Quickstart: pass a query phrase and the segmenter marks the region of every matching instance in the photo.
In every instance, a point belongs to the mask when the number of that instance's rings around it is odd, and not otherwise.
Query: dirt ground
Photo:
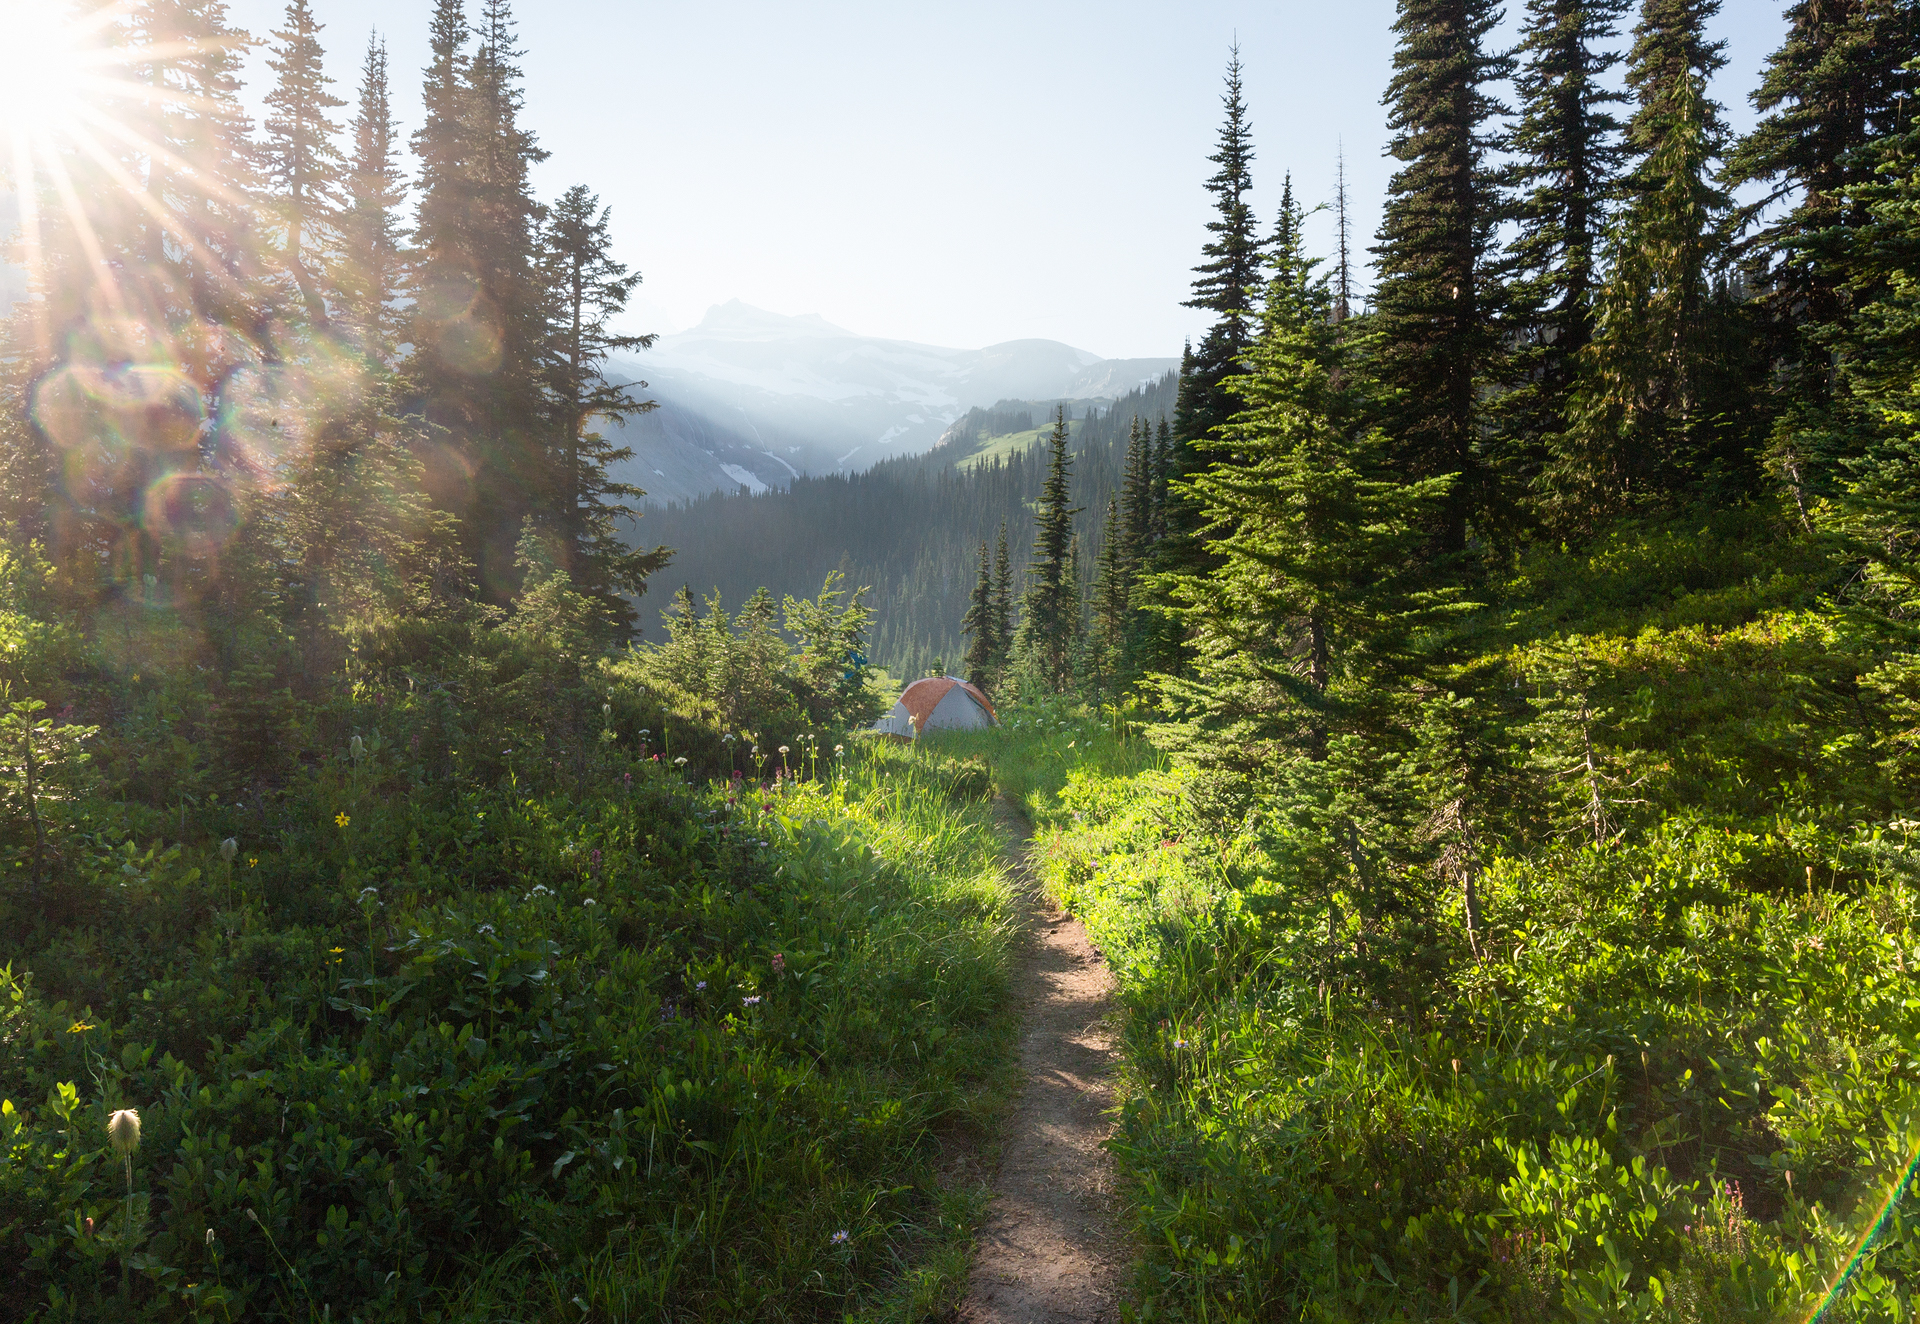
[[[1115,1214],[1112,1157],[1100,1146],[1111,1130],[1109,1073],[1115,1054],[1107,1019],[1112,1009],[1113,978],[1077,919],[1060,912],[1042,893],[1025,860],[1029,824],[1004,801],[999,808],[1002,827],[1020,844],[1018,883],[1022,890],[1028,934],[1014,973],[1015,991],[1026,1004],[1020,1050],[1026,1084],[1010,1117],[991,1204],[977,1241],[968,1295],[957,1315],[966,1324],[1111,1324],[1119,1319],[1119,1283],[1129,1257]]]

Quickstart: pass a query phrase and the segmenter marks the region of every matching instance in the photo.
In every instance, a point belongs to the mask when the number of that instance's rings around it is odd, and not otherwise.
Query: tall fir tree
[[[1045,693],[1063,694],[1071,688],[1081,605],[1074,560],[1075,543],[1073,517],[1080,512],[1071,506],[1069,431],[1064,406],[1060,406],[1048,439],[1048,468],[1036,514],[1036,533],[1028,572],[1030,581],[1024,597],[1016,656],[1023,678]]]
[[[319,36],[323,26],[315,20],[308,0],[290,0],[285,11],[285,27],[274,34],[275,46],[267,64],[277,77],[266,97],[263,152],[268,182],[273,186],[269,211],[278,231],[282,260],[297,285],[310,325],[324,329],[329,323],[327,278],[340,240],[339,217],[345,162],[335,142],[340,131],[331,114],[346,103],[330,93]]]
[[[1154,495],[1152,434],[1148,426],[1136,414],[1130,423],[1123,465],[1119,512],[1119,540],[1116,552],[1125,582],[1130,589],[1152,548]]]
[[[1301,251],[1297,211],[1275,256],[1262,317],[1262,334],[1247,356],[1248,372],[1233,384],[1243,407],[1212,448],[1224,458],[1185,483],[1221,559],[1208,574],[1179,578],[1169,589],[1195,644],[1192,676],[1160,676],[1156,683],[1179,724],[1170,734],[1200,762],[1243,774],[1297,759],[1323,760],[1336,733],[1370,735],[1364,713],[1379,707],[1407,663],[1408,630],[1433,612],[1432,595],[1414,592],[1424,513],[1444,502],[1450,476],[1409,480],[1378,417],[1372,381],[1355,366],[1372,349],[1333,319],[1333,295]]]
[[[1156,541],[1166,538],[1168,533],[1167,507],[1168,503],[1168,481],[1171,468],[1174,442],[1168,420],[1163,416],[1158,420],[1150,463],[1151,487],[1153,500],[1152,535]]]
[[[398,162],[398,134],[391,112],[386,45],[377,37],[370,37],[364,60],[355,116],[350,126],[351,148],[344,179],[344,204],[340,219],[341,241],[335,283],[341,294],[343,317],[365,361],[390,368],[393,364],[401,316],[400,302],[406,290],[399,211],[408,190]]]
[[[1545,439],[1563,429],[1579,353],[1592,338],[1593,302],[1607,208],[1615,194],[1625,150],[1619,120],[1608,108],[1625,100],[1602,81],[1619,60],[1618,53],[1606,48],[1616,37],[1627,0],[1527,0],[1528,30],[1518,49],[1522,59],[1516,80],[1521,112],[1511,140],[1518,191],[1514,211],[1518,228],[1509,250],[1516,350],[1509,374],[1513,384],[1500,409],[1524,471],[1534,471],[1544,457]]]
[[[561,550],[558,560],[578,588],[599,602],[621,638],[629,633],[637,614],[628,600],[644,593],[648,576],[666,565],[670,555],[663,546],[647,552],[630,549],[620,535],[621,523],[639,517],[634,502],[646,493],[610,477],[610,467],[633,458],[632,448],[616,446],[593,426],[599,419],[617,423],[655,407],[633,393],[645,386],[610,382],[605,375],[606,358],[613,352],[647,348],[655,337],[614,333],[609,322],[624,309],[641,277],[613,258],[609,212],[585,186],[575,185],[553,207],[542,232],[543,275],[552,292],[551,369],[557,416],[561,473],[554,533]]]
[[[1230,418],[1234,407],[1223,381],[1238,371],[1237,361],[1251,341],[1256,318],[1255,294],[1261,279],[1262,243],[1251,204],[1253,145],[1243,86],[1243,69],[1236,44],[1231,51],[1222,98],[1224,115],[1210,163],[1216,168],[1205,184],[1215,209],[1186,306],[1212,313],[1214,320],[1197,347],[1189,343],[1184,352],[1173,429],[1174,444],[1164,459],[1169,475],[1179,479],[1198,471],[1206,463],[1199,446]],[[1165,507],[1165,531],[1156,545],[1153,566],[1160,573],[1195,573],[1207,563],[1207,553],[1199,534],[1199,514],[1174,500]],[[1177,634],[1163,628],[1145,645],[1153,651],[1152,664],[1163,669],[1181,665]]]
[[[991,610],[991,621],[994,650],[990,663],[991,677],[996,686],[1002,682],[1010,665],[1012,649],[1016,636],[1012,566],[1007,524],[1003,521],[999,530],[995,558]]]
[[[1705,30],[1720,0],[1645,0],[1626,77],[1637,103],[1626,133],[1634,161],[1624,183],[1626,200],[1608,229],[1608,275],[1597,297],[1594,340],[1582,351],[1568,429],[1557,439],[1544,476],[1549,499],[1565,527],[1589,531],[1614,512],[1672,500],[1707,465],[1715,448],[1715,428],[1729,420],[1718,395],[1719,357],[1739,333],[1729,292],[1714,288],[1715,271],[1724,254],[1727,196],[1714,182],[1715,163],[1728,139],[1719,106],[1708,97],[1709,78],[1724,64],[1723,43],[1708,41]]]
[[[1920,664],[1914,661],[1912,620],[1920,613],[1920,440],[1913,423],[1920,415],[1920,128],[1912,126],[1865,149],[1873,168],[1868,181],[1848,188],[1840,201],[1865,217],[1820,251],[1821,273],[1851,306],[1851,315],[1833,322],[1817,342],[1832,358],[1835,381],[1823,439],[1824,457],[1831,468],[1829,494],[1810,501],[1810,521],[1822,535],[1833,539],[1864,572],[1853,590],[1906,641],[1889,664],[1867,681],[1911,717],[1920,688]],[[1913,734],[1901,738],[1911,748]]]
[[[552,523],[567,481],[544,382],[548,341],[547,294],[540,280],[537,247],[542,210],[531,194],[529,170],[547,155],[519,121],[523,98],[511,10],[507,0],[484,0],[472,55],[464,53],[468,35],[460,0],[439,0],[431,28],[433,58],[424,85],[426,119],[414,139],[421,162],[419,216],[414,245],[416,298],[409,333],[415,347],[412,370],[427,420],[454,454],[432,469],[438,501],[460,516],[463,537],[484,594],[494,602],[507,602],[518,582],[519,541],[526,522]]]
[[[982,539],[979,545],[978,572],[961,627],[968,641],[963,664],[968,682],[984,691],[989,689],[993,681],[994,661],[999,648],[995,633],[993,597],[993,574],[986,541]]]
[[[1486,399],[1501,370],[1505,293],[1497,272],[1496,231],[1508,213],[1490,156],[1500,145],[1494,122],[1504,112],[1491,87],[1510,72],[1512,61],[1484,45],[1500,15],[1492,0],[1400,0],[1393,76],[1386,96],[1392,155],[1401,165],[1391,180],[1376,248],[1379,275],[1373,301],[1381,335],[1376,371],[1396,396],[1389,427],[1402,471],[1415,478],[1454,476],[1431,531],[1435,552],[1460,553],[1472,537],[1484,545],[1504,542],[1514,513],[1503,483],[1504,457],[1487,446]]]
[[[1130,575],[1127,559],[1125,531],[1118,498],[1110,498],[1104,519],[1092,593],[1086,670],[1089,683],[1095,694],[1110,701],[1118,696],[1127,669]]]
[[[1774,418],[1768,460],[1804,512],[1837,489],[1831,345],[1851,313],[1856,292],[1841,283],[1852,231],[1870,222],[1868,207],[1854,199],[1882,157],[1866,147],[1910,128],[1911,61],[1920,58],[1920,24],[1913,5],[1891,0],[1800,0],[1787,10],[1787,38],[1769,60],[1760,87],[1751,95],[1761,121],[1730,153],[1723,181],[1729,187],[1765,185],[1764,192],[1740,208],[1735,219],[1747,232],[1740,246],[1761,324],[1762,356],[1772,367],[1766,387]]]
[[[1335,323],[1345,323],[1352,315],[1352,276],[1350,246],[1351,229],[1343,143],[1337,149],[1335,209],[1336,241],[1335,266],[1331,315]]]

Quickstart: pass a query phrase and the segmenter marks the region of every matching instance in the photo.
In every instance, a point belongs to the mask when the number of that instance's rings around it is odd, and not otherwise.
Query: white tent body
[[[979,691],[958,677],[927,677],[909,685],[891,711],[874,725],[874,730],[912,740],[928,731],[982,729],[993,726],[996,721],[990,701]]]

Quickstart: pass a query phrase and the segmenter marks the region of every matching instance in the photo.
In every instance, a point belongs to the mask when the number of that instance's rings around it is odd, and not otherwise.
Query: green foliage
[[[1035,537],[1028,572],[1030,582],[1022,601],[1022,612],[1011,664],[1022,692],[1046,694],[1066,693],[1072,685],[1082,622],[1082,589],[1076,568],[1073,517],[1082,511],[1071,504],[1069,433],[1064,407],[1060,408],[1049,440],[1048,467],[1036,510]]]
[[[763,588],[730,618],[715,593],[699,616],[690,593],[683,588],[664,617],[668,638],[660,644],[637,646],[609,670],[657,695],[685,738],[682,753],[698,755],[696,766],[726,775],[730,770],[761,776],[776,747],[806,742],[816,751],[819,738],[869,723],[884,709],[862,650],[870,614],[861,589],[848,595],[837,574],[829,576],[815,599],[786,598],[780,610],[785,630],[796,642],[792,653],[776,628],[776,607]],[[671,734],[663,727],[661,737],[671,755]]]
[[[1040,857],[1048,890],[1083,919],[1120,980],[1126,1083],[1115,1148],[1141,1249],[1135,1286],[1141,1318],[1729,1321],[1811,1313],[1887,1210],[1829,1318],[1906,1320],[1920,1295],[1920,1191],[1909,1164],[1920,1141],[1920,1004],[1909,987],[1920,948],[1920,855],[1914,854],[1905,631],[1820,601],[1838,566],[1820,544],[1784,538],[1782,513],[1747,509],[1617,527],[1585,550],[1533,549],[1493,603],[1451,619],[1445,668],[1371,697],[1406,728],[1356,726],[1318,761],[1260,763],[1263,779],[1224,806],[1204,760],[1134,762],[1091,713],[1060,711],[969,738],[1042,825]]]
[[[0,989],[0,1248],[15,1271],[0,1302],[4,1318],[311,1318],[575,1318],[580,1314],[827,1319],[896,1291],[938,1302],[955,1289],[953,1257],[940,1274],[896,1282],[900,1262],[965,1237],[978,1195],[942,1191],[935,1135],[966,1133],[993,1105],[1005,1048],[1005,892],[979,770],[881,746],[820,760],[814,781],[703,790],[649,752],[635,725],[663,722],[648,695],[613,670],[585,676],[555,649],[464,626],[416,625],[368,637],[350,683],[305,711],[307,759],[239,804],[207,797],[170,812],[93,781],[63,800],[60,865],[39,889],[7,858],[0,921],[10,959]],[[145,1122],[128,1222],[104,1116],[135,1105]],[[109,737],[108,778],[125,768],[144,732],[136,719]]]

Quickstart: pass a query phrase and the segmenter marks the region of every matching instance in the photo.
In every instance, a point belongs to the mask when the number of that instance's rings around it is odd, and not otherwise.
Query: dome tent
[[[875,724],[874,730],[912,740],[929,730],[980,729],[995,725],[997,720],[991,703],[979,689],[955,676],[923,678],[908,685],[890,712]]]

